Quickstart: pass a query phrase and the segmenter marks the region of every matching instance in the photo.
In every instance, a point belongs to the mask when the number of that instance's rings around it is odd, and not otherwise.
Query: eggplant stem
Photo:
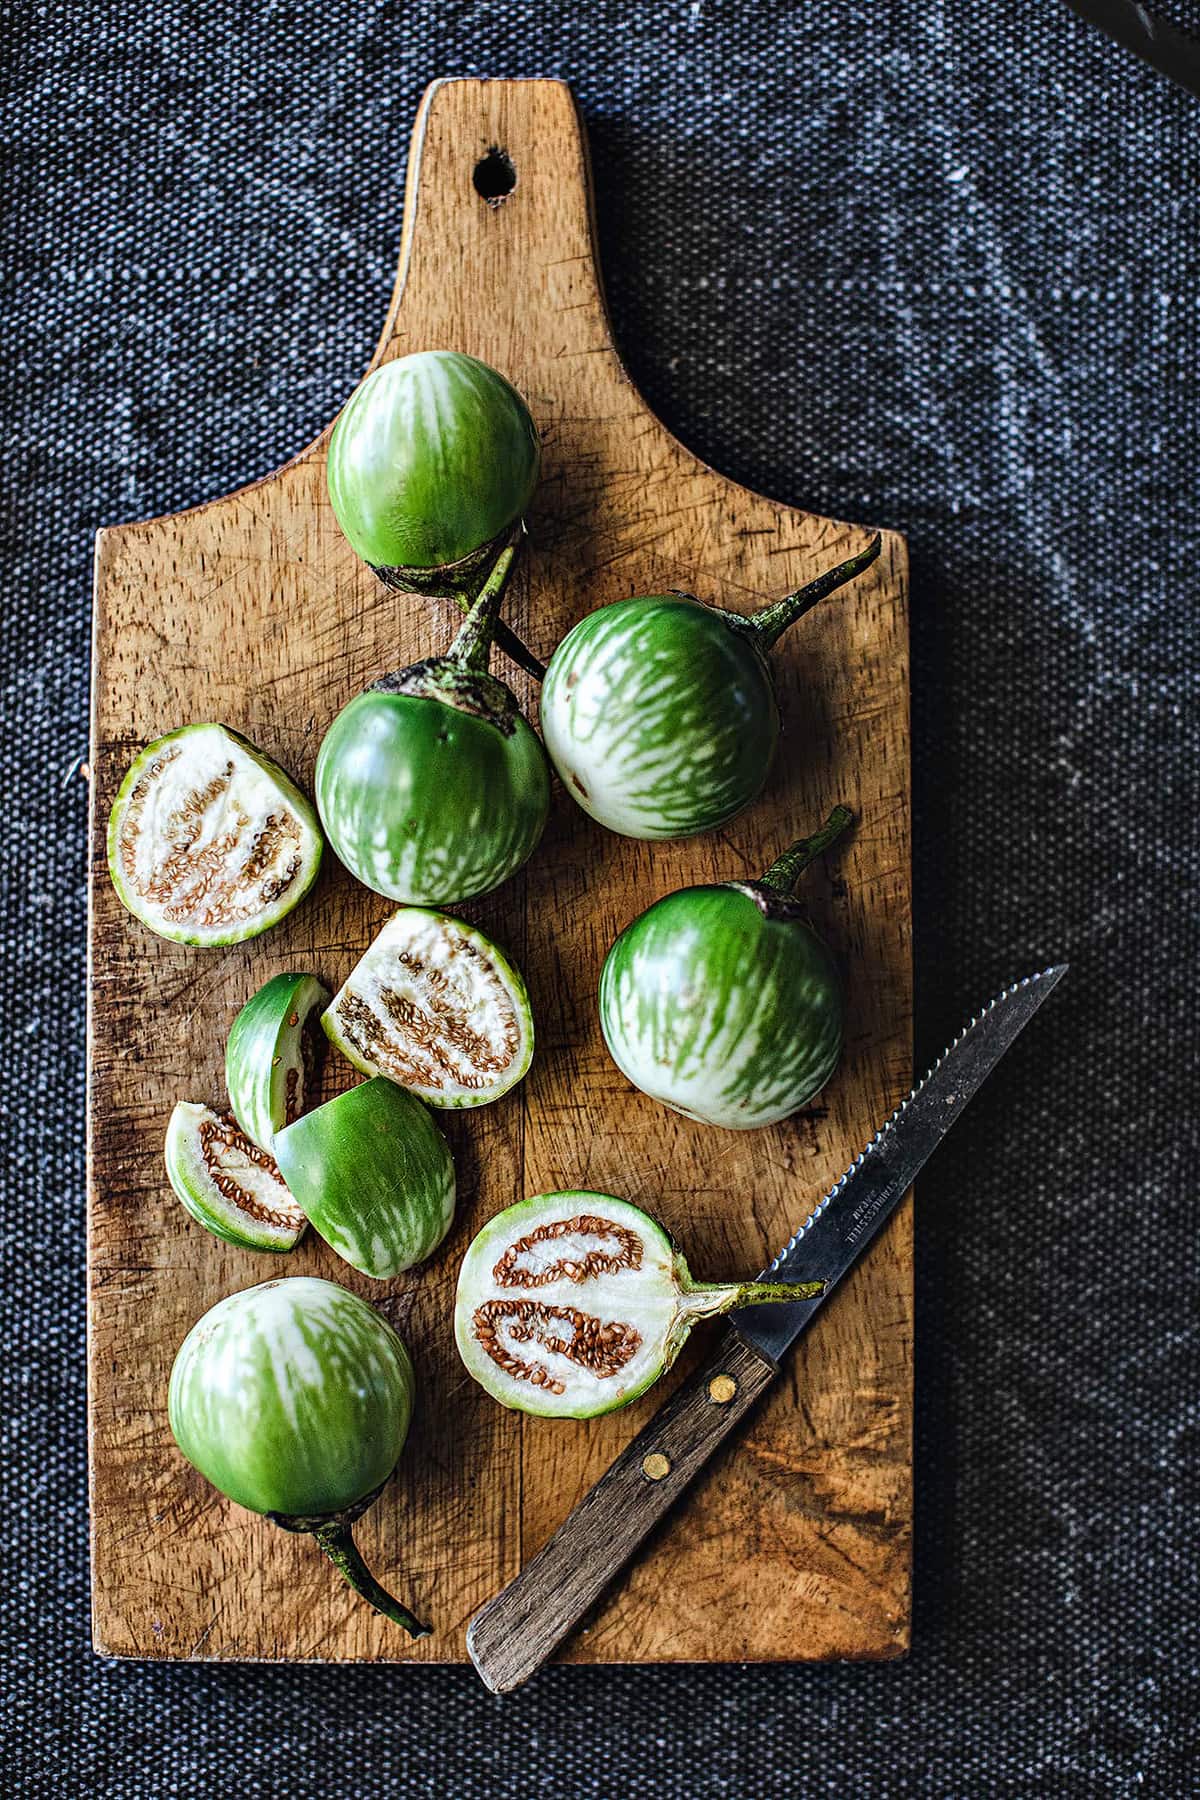
[[[823,1281],[781,1283],[753,1282],[745,1284],[738,1290],[735,1305],[739,1307],[761,1304],[792,1303],[820,1297],[825,1291],[827,1284]]]
[[[791,896],[801,874],[854,823],[854,815],[845,805],[838,805],[832,810],[824,824],[816,833],[795,843],[785,850],[761,878],[760,885]]]
[[[528,648],[503,619],[496,619],[494,631],[495,646],[527,674],[540,683],[545,679],[546,667]],[[464,612],[469,611],[471,602],[467,596],[460,596],[459,604]]]
[[[728,1284],[692,1284],[681,1294],[681,1309],[691,1324],[697,1319],[715,1317],[732,1309],[750,1305],[801,1301],[819,1297],[825,1290],[826,1284],[821,1281],[800,1283],[775,1283],[755,1282]]]
[[[350,1525],[343,1520],[333,1520],[314,1527],[312,1534],[322,1549],[352,1588],[368,1601],[375,1610],[401,1626],[415,1639],[429,1635],[432,1628],[418,1620],[416,1616],[386,1591],[370,1571],[353,1539]]]
[[[882,535],[876,534],[863,551],[838,565],[804,586],[774,602],[742,622],[764,655],[773,647],[783,633],[821,600],[856,577],[878,558],[882,545]]]
[[[467,615],[447,653],[447,659],[461,668],[481,672],[487,669],[499,608],[524,535],[523,527],[519,524],[491,568],[485,581],[470,604]]]

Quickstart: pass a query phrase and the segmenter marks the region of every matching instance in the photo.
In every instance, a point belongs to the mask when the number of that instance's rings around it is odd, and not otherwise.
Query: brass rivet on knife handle
[[[708,1395],[711,1402],[718,1405],[726,1405],[735,1397],[737,1390],[737,1383],[735,1378],[725,1371],[714,1376],[708,1384]]]
[[[777,1365],[731,1332],[723,1333],[713,1357],[679,1387],[663,1408],[655,1414],[521,1573],[473,1617],[467,1632],[467,1650],[485,1684],[494,1692],[510,1692],[533,1674],[599,1599],[604,1590],[777,1374]],[[713,1404],[712,1387],[732,1382],[733,1392],[724,1403]]]

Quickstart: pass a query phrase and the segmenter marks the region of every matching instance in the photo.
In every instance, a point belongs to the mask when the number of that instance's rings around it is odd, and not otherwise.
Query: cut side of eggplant
[[[241,1131],[236,1123],[205,1105],[183,1102],[174,1107],[167,1131],[165,1153],[167,1172],[174,1192],[190,1215],[210,1232],[232,1244],[255,1251],[290,1252],[308,1224],[272,1158]]]
[[[319,866],[323,842],[313,807],[283,771],[236,733],[217,723],[188,725],[153,742],[135,759],[118,793],[108,824],[108,860],[115,889],[128,911],[161,937],[197,945],[227,945],[259,935],[291,911],[311,886]]]
[[[444,912],[406,907],[395,913],[368,949],[323,1016],[322,1024],[331,1041],[364,1073],[386,1077],[438,1108],[474,1107],[499,1098],[525,1076],[533,1054],[534,1030],[528,994],[521,974],[484,932]]]
[[[640,1396],[674,1362],[696,1322],[741,1306],[811,1298],[823,1284],[736,1283],[715,1285],[694,1282],[684,1257],[661,1226],[638,1208],[613,1196],[583,1191],[566,1191],[534,1197],[507,1208],[484,1226],[469,1247],[460,1271],[455,1308],[455,1339],[467,1370],[497,1401],[510,1408],[551,1417],[590,1418],[623,1406]]]

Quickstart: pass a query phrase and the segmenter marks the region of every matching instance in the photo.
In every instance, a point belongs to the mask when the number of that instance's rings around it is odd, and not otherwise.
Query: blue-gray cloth
[[[1196,1450],[1196,689],[1199,106],[1050,0],[875,0],[364,4],[359,0],[53,7],[10,7],[4,127],[10,289],[0,378],[7,406],[3,645],[4,1250],[5,1576],[2,1791],[57,1800],[298,1795],[615,1800],[1177,1795],[1195,1791]],[[934,1055],[971,1006],[1017,974],[1068,957],[1072,973],[920,1186],[918,1236],[916,1635],[907,1663],[881,1666],[557,1670],[501,1703],[469,1671],[124,1665],[99,1662],[88,1647],[84,1464],[82,1042],[89,563],[94,528],[203,501],[276,465],[331,417],[365,366],[391,291],[409,126],[426,80],[451,73],[566,75],[590,126],[609,296],[621,345],[648,400],[693,449],[749,486],[813,510],[897,526],[912,548],[918,1060]],[[1162,9],[1200,33],[1196,4]]]

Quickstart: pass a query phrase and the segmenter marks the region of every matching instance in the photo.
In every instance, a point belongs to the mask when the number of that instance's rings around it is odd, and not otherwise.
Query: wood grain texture
[[[342,541],[324,491],[325,436],[277,473],[212,505],[99,534],[96,564],[89,1065],[89,1343],[94,1635],[103,1653],[155,1657],[463,1661],[466,1619],[513,1577],[666,1395],[661,1386],[628,1410],[585,1425],[525,1420],[493,1405],[458,1365],[449,1322],[458,1259],[482,1221],[523,1194],[576,1185],[614,1192],[659,1213],[703,1279],[755,1272],[911,1084],[908,672],[904,542],[888,532],[878,564],[799,625],[774,654],[786,737],[765,797],[714,836],[652,847],[607,836],[559,792],[544,842],[523,875],[464,912],[506,940],[525,971],[537,1013],[539,1048],[529,1080],[496,1105],[447,1122],[461,1177],[457,1225],[431,1266],[380,1287],[354,1275],[309,1235],[287,1267],[343,1281],[377,1302],[410,1342],[422,1396],[404,1467],[358,1530],[379,1576],[437,1627],[416,1647],[342,1588],[315,1548],[224,1502],[177,1455],[166,1424],[166,1384],[175,1349],[196,1317],[223,1295],[279,1272],[278,1262],[225,1247],[186,1219],[165,1182],[161,1141],[175,1100],[221,1100],[224,1037],[240,1005],[272,972],[310,968],[336,987],[390,910],[328,861],[313,895],[273,933],[228,951],[194,950],[153,938],[123,912],[107,880],[103,826],[133,752],[162,731],[201,717],[234,725],[308,785],[321,736],[338,707],[365,683],[450,641],[451,608],[385,593]],[[542,657],[587,609],[633,593],[680,587],[748,611],[864,546],[869,529],[812,517],[751,494],[698,463],[644,407],[613,351],[597,272],[584,139],[568,89],[558,82],[439,83],[426,96],[414,132],[397,289],[374,362],[422,348],[460,348],[495,364],[525,393],[544,438],[544,475],[508,617]],[[911,1493],[911,1238],[908,1206],[830,1302],[764,1403],[564,1654],[576,1661],[882,1657],[907,1643]],[[814,918],[851,973],[844,1064],[816,1106],[789,1123],[752,1134],[721,1133],[674,1116],[629,1088],[605,1055],[594,1002],[600,965],[611,938],[649,901],[686,882],[755,875],[840,799],[862,820],[854,839],[807,880]],[[501,206],[487,206],[471,184],[475,162],[494,144],[508,150],[518,184]],[[504,664],[533,718],[537,692]],[[346,1086],[352,1073],[331,1059],[327,1080]]]

